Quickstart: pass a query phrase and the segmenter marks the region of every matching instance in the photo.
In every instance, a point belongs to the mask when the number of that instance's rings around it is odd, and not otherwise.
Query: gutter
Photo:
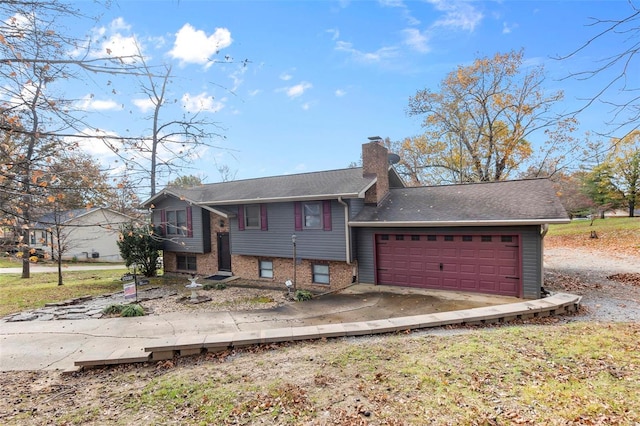
[[[339,196],[337,199],[338,202],[344,206],[345,234],[346,258],[346,263],[350,265],[352,264],[351,253],[351,238],[350,234],[349,215],[349,211],[348,204],[342,200],[342,196]]]
[[[351,227],[438,227],[461,226],[505,226],[528,225],[559,224],[565,224],[571,221],[568,219],[518,219],[514,220],[470,220],[448,221],[362,221],[348,222]]]
[[[261,203],[283,202],[298,201],[310,201],[347,198],[362,198],[359,193],[345,193],[341,194],[319,194],[299,196],[276,197],[262,198],[227,200],[217,200],[199,201],[197,205],[205,205],[214,206],[218,205],[222,206],[229,205],[239,205]]]

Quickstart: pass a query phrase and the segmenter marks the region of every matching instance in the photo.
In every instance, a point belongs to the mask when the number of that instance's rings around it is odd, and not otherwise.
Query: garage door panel
[[[467,236],[455,235],[446,239],[442,235],[438,235],[435,240],[426,238],[425,234],[417,237],[406,234],[399,238],[390,234],[386,240],[379,240],[377,235],[376,242],[381,241],[376,246],[377,264],[379,268],[377,278],[379,283],[402,285],[425,288],[472,291],[516,296],[520,295],[519,260],[518,235],[508,236],[493,235],[483,238],[479,235]]]

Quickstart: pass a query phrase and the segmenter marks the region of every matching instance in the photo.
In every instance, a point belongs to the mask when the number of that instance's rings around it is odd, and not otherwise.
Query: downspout
[[[549,229],[549,225],[546,223],[541,225],[541,238],[544,239]]]
[[[544,287],[545,282],[544,281],[545,272],[544,267],[544,239],[549,229],[549,224],[546,223],[541,225],[541,238],[540,242],[541,246],[540,253],[541,258],[540,261],[540,266],[539,270],[541,287],[540,288],[540,297],[545,297],[549,294]]]
[[[344,206],[345,235],[346,257],[346,262],[348,265],[352,265],[351,252],[351,242],[349,224],[348,226],[349,218],[349,211],[348,204],[344,201],[340,195],[337,200],[337,201]]]

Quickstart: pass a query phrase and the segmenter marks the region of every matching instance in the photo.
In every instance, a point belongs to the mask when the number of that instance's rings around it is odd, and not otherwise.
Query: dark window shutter
[[[302,206],[301,202],[294,202],[294,214],[295,230],[298,231],[302,231],[303,227],[302,216]]]
[[[240,205],[239,207],[238,205],[238,212],[237,216],[238,222],[238,228],[240,231],[244,231],[245,229],[244,209],[244,205]]]
[[[262,231],[266,231],[268,230],[267,211],[267,205],[265,204],[260,204],[260,209],[261,229]]]
[[[329,200],[324,200],[323,203],[323,230],[326,231],[331,231],[332,229],[332,225],[331,220],[332,222],[331,211],[331,201]]]
[[[166,212],[163,208],[161,211],[160,209],[160,230],[162,236],[166,235]]]
[[[192,214],[192,207],[188,206],[186,209],[187,230],[187,237],[191,238],[193,235]]]

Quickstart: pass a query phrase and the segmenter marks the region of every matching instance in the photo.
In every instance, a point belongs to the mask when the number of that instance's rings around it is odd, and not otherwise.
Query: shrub
[[[109,315],[114,314],[119,314],[123,311],[124,306],[120,304],[111,304],[103,309],[102,313],[105,314]]]
[[[129,304],[131,305],[127,305],[122,309],[121,316],[124,317],[130,317],[143,316],[145,315],[143,307],[137,304]]]
[[[311,292],[307,290],[296,290],[295,294],[294,295],[294,299],[297,301],[306,301],[311,300],[313,296]]]

